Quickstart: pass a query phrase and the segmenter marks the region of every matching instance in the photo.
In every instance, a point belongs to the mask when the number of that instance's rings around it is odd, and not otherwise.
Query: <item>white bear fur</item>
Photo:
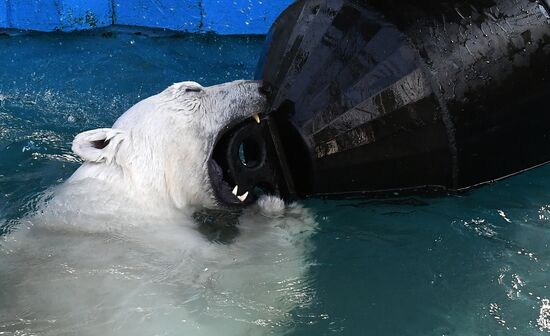
[[[292,311],[309,303],[314,295],[308,282],[307,271],[310,264],[310,238],[316,227],[312,215],[297,205],[286,206],[279,198],[265,196],[239,216],[237,237],[226,245],[208,241],[197,229],[191,213],[201,207],[214,208],[216,204],[207,173],[207,164],[217,133],[232,120],[252,115],[263,103],[255,82],[236,82],[205,88],[194,82],[177,83],[159,94],[140,102],[121,116],[112,127],[81,133],[74,140],[73,149],[85,162],[65,183],[53,189],[39,200],[35,212],[21,221],[14,232],[0,240],[0,334],[79,335],[261,335],[283,332],[292,326]],[[106,141],[104,149],[93,143]]]
[[[196,205],[212,207],[217,205],[209,182],[207,162],[217,136],[222,128],[234,120],[239,120],[259,112],[264,107],[265,99],[259,92],[259,83],[251,81],[238,81],[205,88],[194,82],[185,82],[174,84],[159,94],[143,100],[131,108],[120,117],[110,129],[101,129],[89,131],[77,135],[73,142],[73,151],[86,161],[77,171],[67,183],[91,178],[107,182],[122,193],[135,196],[137,202],[141,201],[143,207],[158,211],[160,207],[172,206],[179,208]],[[95,149],[91,143],[98,140],[110,140],[109,144],[103,149]]]

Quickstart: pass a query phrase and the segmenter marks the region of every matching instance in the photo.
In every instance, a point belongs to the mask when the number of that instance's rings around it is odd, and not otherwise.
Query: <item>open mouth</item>
[[[216,198],[222,205],[229,206],[244,206],[253,204],[257,200],[257,196],[249,191],[245,191],[244,193],[240,194],[239,186],[230,178],[228,176],[224,176],[223,169],[217,162],[215,159],[211,159],[209,163],[209,173]]]
[[[226,126],[224,131],[219,134],[208,164],[209,175],[215,196],[220,204],[226,206],[245,206],[253,204],[261,193],[270,192],[272,188],[266,181],[272,180],[269,175],[274,175],[266,168],[267,156],[267,146],[264,125],[259,114],[254,114],[250,117],[235,121]]]

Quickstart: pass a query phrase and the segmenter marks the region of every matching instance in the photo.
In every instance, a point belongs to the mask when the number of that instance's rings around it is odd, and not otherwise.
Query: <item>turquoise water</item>
[[[385,201],[375,200],[334,201],[310,200],[303,203],[315,214],[320,228],[314,237],[313,265],[307,280],[314,298],[309,305],[298,306],[292,314],[291,335],[544,335],[550,333],[550,308],[544,299],[550,298],[550,166],[545,166],[461,195],[439,197],[408,197]],[[70,150],[72,137],[83,130],[110,126],[117,117],[136,102],[160,91],[172,83],[190,79],[208,85],[241,78],[252,78],[263,39],[257,37],[169,36],[148,37],[131,34],[82,34],[0,36],[0,223],[4,232],[17,223],[17,219],[32,210],[32,201],[44,190],[65,180],[80,165]]]

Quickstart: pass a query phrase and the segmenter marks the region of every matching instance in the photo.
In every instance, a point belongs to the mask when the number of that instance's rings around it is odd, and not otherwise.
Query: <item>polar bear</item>
[[[139,102],[122,115],[111,128],[103,128],[78,134],[73,141],[73,151],[85,161],[66,182],[50,190],[36,201],[34,212],[20,221],[16,230],[0,240],[0,334],[83,335],[258,335],[277,333],[293,326],[293,311],[307,305],[314,297],[307,274],[311,259],[311,238],[316,226],[313,216],[299,205],[286,205],[275,197],[263,196],[256,204],[239,211],[220,211],[211,184],[207,165],[218,134],[227,126],[253,116],[264,108],[265,99],[259,91],[259,83],[251,81],[238,81],[205,88],[194,82],[176,83],[159,94]]]

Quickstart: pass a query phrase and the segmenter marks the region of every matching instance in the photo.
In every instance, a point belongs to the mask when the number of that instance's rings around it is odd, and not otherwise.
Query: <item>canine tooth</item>
[[[260,124],[260,118],[258,114],[259,113],[254,113],[253,115],[253,119],[255,120],[257,124]]]
[[[244,195],[238,196],[236,197],[242,202],[244,202],[246,200],[249,193],[250,192],[247,192],[243,194]]]
[[[238,192],[238,185],[236,185],[232,191],[232,194],[236,196],[237,196]]]

